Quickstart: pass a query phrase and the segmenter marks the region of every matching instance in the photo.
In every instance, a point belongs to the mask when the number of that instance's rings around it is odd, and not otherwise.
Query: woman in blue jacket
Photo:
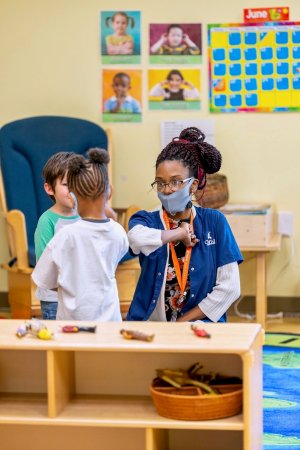
[[[155,180],[152,184],[162,205],[161,210],[152,212],[141,211],[133,215],[129,223],[129,241],[132,253],[140,256],[141,273],[130,309],[126,320],[181,321],[191,321],[202,320],[216,322],[225,322],[227,309],[240,295],[240,284],[238,263],[242,262],[242,256],[226,219],[222,213],[216,210],[193,206],[191,200],[194,193],[205,188],[207,174],[217,173],[221,165],[221,154],[216,148],[205,141],[205,136],[199,129],[193,127],[183,130],[178,138],[174,138],[162,151],[157,158]]]

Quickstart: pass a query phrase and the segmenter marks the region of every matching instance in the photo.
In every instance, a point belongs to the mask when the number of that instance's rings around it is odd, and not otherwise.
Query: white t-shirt
[[[121,321],[120,308],[115,273],[118,263],[128,250],[128,240],[124,228],[115,221],[109,219],[104,221],[93,221],[81,220],[60,230],[47,245],[32,274],[32,279],[39,288],[53,289],[58,288],[58,303],[57,320]]]

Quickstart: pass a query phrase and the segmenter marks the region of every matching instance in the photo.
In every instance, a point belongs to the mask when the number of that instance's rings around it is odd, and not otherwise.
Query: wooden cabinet
[[[262,448],[262,376],[261,349],[263,337],[259,324],[210,324],[204,326],[212,335],[211,339],[196,338],[191,331],[189,323],[98,323],[97,334],[64,334],[59,331],[62,322],[48,322],[49,328],[56,333],[53,341],[42,341],[31,337],[17,338],[14,333],[21,321],[5,320],[0,323],[0,422],[1,450],[21,450],[28,446],[32,450],[113,450],[226,450],[257,450]],[[225,374],[242,376],[244,391],[243,397],[244,409],[243,414],[222,420],[198,421],[179,421],[163,418],[157,414],[149,395],[149,386],[155,375],[155,369],[161,367],[186,367],[199,360],[207,371],[217,371]],[[153,342],[125,341],[119,333],[121,328],[133,329],[156,335]]]

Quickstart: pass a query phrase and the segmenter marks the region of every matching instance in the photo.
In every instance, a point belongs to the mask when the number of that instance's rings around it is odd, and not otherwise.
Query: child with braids
[[[111,26],[114,31],[114,33],[106,37],[106,47],[108,55],[129,55],[133,54],[134,48],[134,42],[132,37],[127,33],[127,29],[130,24],[133,29],[134,25],[134,19],[128,16],[127,13],[120,11],[113,14],[112,17],[108,17],[106,20],[106,26],[112,25]]]
[[[108,178],[107,167],[109,156],[107,150],[91,149],[88,153],[88,160],[80,155],[73,157],[68,168],[67,183],[70,191],[78,206],[78,212],[81,218],[75,223],[61,229],[48,244],[38,262],[32,274],[32,279],[39,288],[58,290],[58,303],[57,320],[121,321],[119,301],[115,273],[118,263],[128,250],[128,242],[126,234],[120,224],[106,217],[105,208],[110,186]]]
[[[192,195],[205,188],[206,174],[216,173],[221,167],[221,154],[216,148],[205,141],[205,136],[199,129],[192,127],[184,130],[163,149],[156,160],[156,175],[151,187],[156,190],[162,206],[161,210],[152,212],[141,211],[132,216],[129,223],[129,243],[133,254],[139,255],[142,270],[128,315],[126,320],[181,321],[200,321],[225,322],[227,309],[240,296],[240,285],[238,264],[243,259],[224,215],[217,210],[192,206]]]

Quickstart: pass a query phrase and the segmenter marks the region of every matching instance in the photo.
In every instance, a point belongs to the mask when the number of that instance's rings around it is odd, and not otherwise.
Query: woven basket
[[[155,379],[150,388],[152,399],[159,415],[167,418],[181,420],[189,420],[194,421],[219,419],[229,417],[238,414],[242,411],[242,385],[228,385],[216,386],[221,394],[213,395],[202,394],[198,387],[189,386],[180,388],[168,387],[157,387]]]
[[[207,182],[205,188],[203,196],[199,202],[200,205],[204,207],[217,209],[223,206],[228,202],[229,198],[227,179],[225,175],[219,174],[214,174],[212,175],[207,175]]]

